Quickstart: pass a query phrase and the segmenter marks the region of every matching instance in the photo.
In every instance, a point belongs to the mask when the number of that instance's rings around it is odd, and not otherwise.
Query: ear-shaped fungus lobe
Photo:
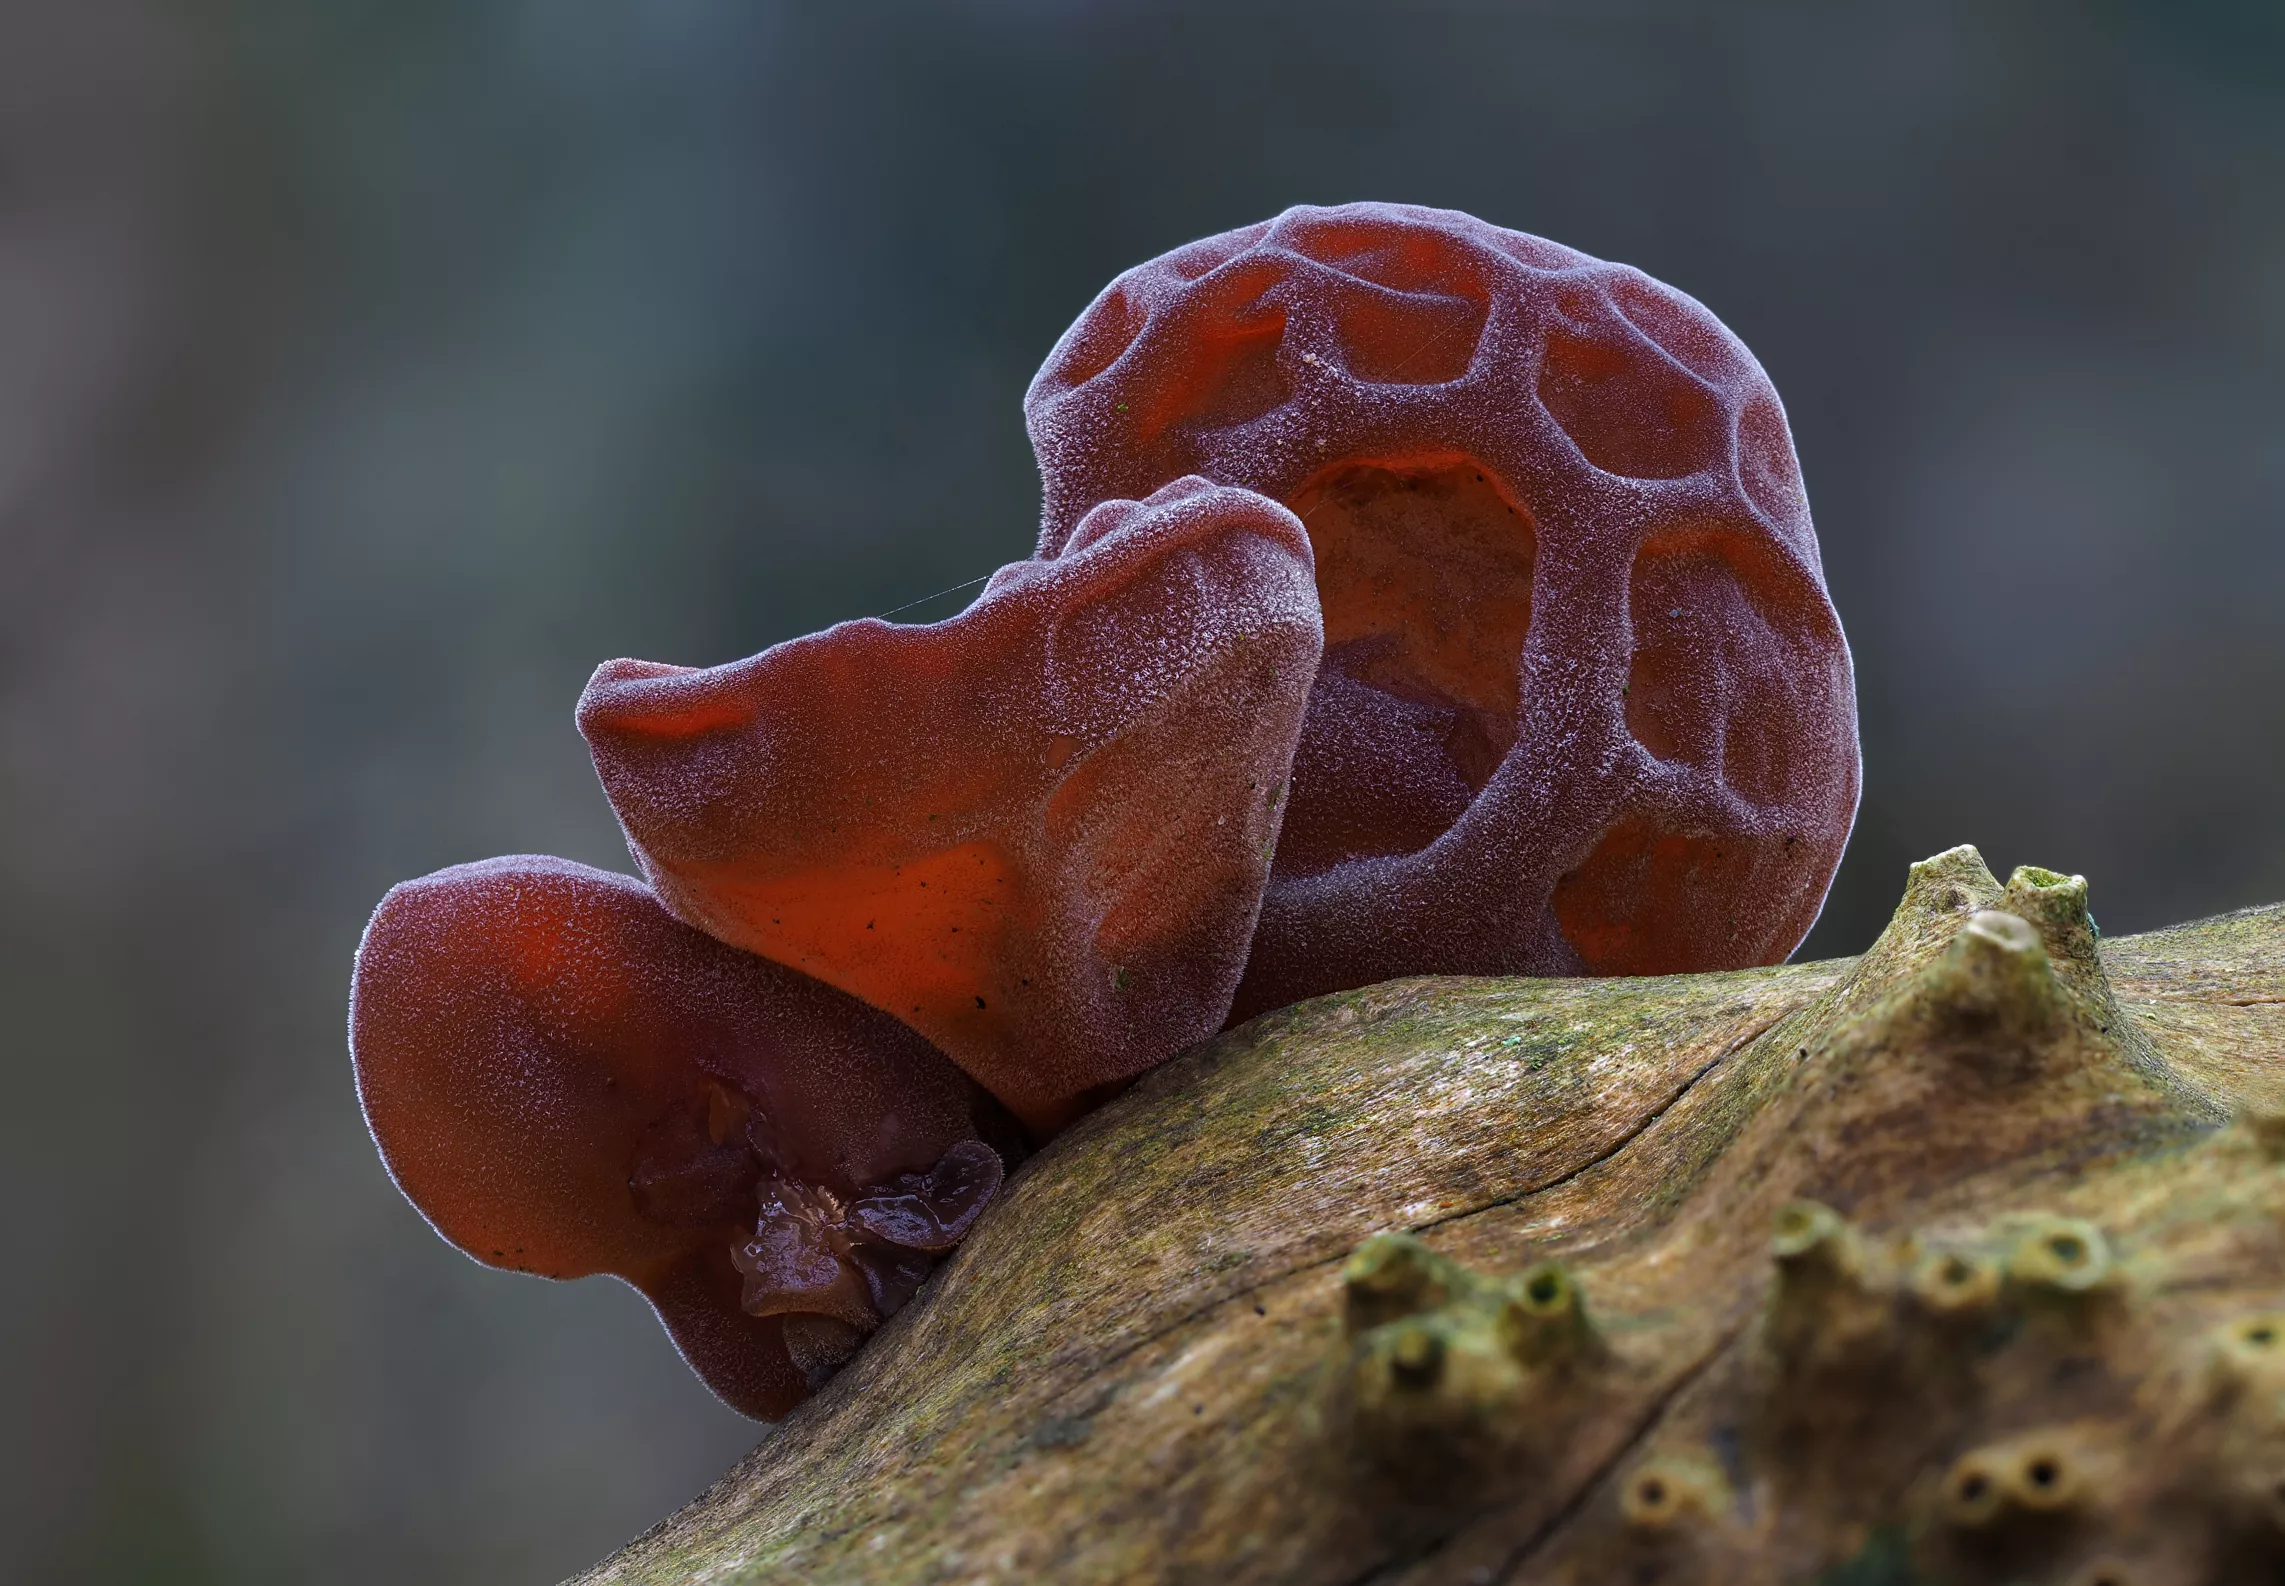
[[[1246,961],[1307,691],[1322,647],[1307,538],[1289,511],[1246,492],[1180,479],[1144,501],[1106,501],[1074,523],[1057,559],[1003,568],[966,613],[933,627],[855,621],[710,671],[613,661],[597,672],[580,704],[580,724],[631,845],[664,903],[714,936],[837,985],[912,1024],[1036,1129],[1056,1128],[1082,1108],[1089,1090],[1126,1079],[1220,1027]]]
[[[784,967],[735,951],[669,917],[639,882],[558,860],[520,856],[450,869],[394,888],[377,911],[358,954],[351,1008],[352,1047],[366,1120],[399,1187],[446,1238],[483,1263],[560,1278],[613,1273],[645,1291],[696,1371],[733,1407],[766,1419],[808,1393],[818,1362],[788,1358],[787,1312],[867,1332],[925,1275],[927,1256],[952,1244],[999,1183],[999,1158],[976,1139],[974,1086],[914,1032],[854,999]],[[772,1237],[787,1193],[833,1208],[928,1198],[938,1176],[933,1229],[914,1216],[876,1232],[832,1226],[839,1281],[824,1303],[784,1302],[779,1274],[740,1272],[733,1253]],[[868,1293],[867,1266],[903,1261],[897,1284]]]
[[[1272,496],[1299,514],[1314,545],[1326,640],[1295,766],[1292,800],[1237,1014],[1405,973],[1650,973],[1779,962],[1813,923],[1852,824],[1859,782],[1852,678],[1778,397],[1750,353],[1697,302],[1634,271],[1446,210],[1363,204],[1290,210],[1273,221],[1190,245],[1121,275],[1067,333],[1031,386],[1025,412],[1046,485],[1041,554],[1061,554],[1093,503],[1193,473]]]

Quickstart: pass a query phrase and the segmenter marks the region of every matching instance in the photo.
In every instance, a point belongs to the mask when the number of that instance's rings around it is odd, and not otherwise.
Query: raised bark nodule
[[[1666,979],[1399,981],[1269,1014],[1164,1066],[1029,1163],[926,1292],[724,1481],[584,1579],[591,1582],[1077,1582],[2045,1582],[2145,1586],[2275,1581],[2285,1569],[2285,906],[2098,944],[2081,879],[2025,867],[2002,887],[1969,847],[1916,865],[1894,922],[1862,959]]]

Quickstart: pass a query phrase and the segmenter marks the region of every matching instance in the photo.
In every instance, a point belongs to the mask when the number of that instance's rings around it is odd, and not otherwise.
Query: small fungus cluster
[[[1782,408],[1753,356],[1697,302],[1633,270],[1448,211],[1366,204],[1305,209],[1178,249],[1114,280],[1056,346],[1024,402],[1046,489],[1038,556],[999,570],[967,611],[933,626],[856,620],[713,669],[609,661],[580,698],[578,720],[644,881],[529,856],[448,869],[390,892],[357,957],[350,1035],[365,1115],[397,1183],[445,1237],[482,1262],[561,1278],[608,1271],[642,1289],[699,1375],[746,1414],[777,1417],[834,1371],[966,1232],[1016,1158],[1138,1074],[1238,1018],[1309,996],[1412,973],[1653,974],[1781,962],[1813,923],[1852,822],[1859,782],[1852,683]],[[1482,1370],[1534,1370],[1593,1339],[1563,1277],[1509,1298]],[[1437,1375],[1450,1339],[1407,1335],[1391,1369]]]

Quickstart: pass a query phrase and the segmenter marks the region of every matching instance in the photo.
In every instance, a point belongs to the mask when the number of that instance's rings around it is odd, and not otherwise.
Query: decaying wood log
[[[586,1578],[590,1582],[1924,1582],[2192,1583],[2278,1580],[2285,1549],[2285,906],[2098,945],[2081,880],[2025,868],[2003,888],[1965,847],[1915,866],[1899,913],[1863,959],[1644,981],[1399,981],[1269,1014],[1161,1068],[1029,1163],[926,1293],[719,1485]]]

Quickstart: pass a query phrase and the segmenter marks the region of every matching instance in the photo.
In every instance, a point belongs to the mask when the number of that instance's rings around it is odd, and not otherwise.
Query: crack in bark
[[[1685,1080],[1617,1141],[1584,1163],[1507,1196],[1490,1200],[1464,1211],[1416,1225],[1411,1231],[1426,1231],[1521,1202],[1559,1188],[1617,1157],[1665,1117],[1698,1083],[1793,1012],[1789,1006],[1742,1033]],[[1344,1261],[1349,1252],[1345,1251],[1297,1263],[1192,1308],[1104,1356],[1073,1383],[1050,1396],[1048,1403],[1078,1389],[1154,1342],[1172,1335],[1233,1301],[1243,1300],[1287,1279]]]
[[[1511,1552],[1498,1573],[1490,1578],[1500,1586],[1509,1586],[1558,1533],[1582,1512],[1589,1501],[1609,1480],[1614,1470],[1639,1448],[1648,1431],[1664,1416],[1670,1404],[1735,1347],[1751,1323],[1749,1317],[1719,1339],[1647,1407],[1646,1411],[1608,1457],[1582,1480],[1570,1501],[1550,1517],[1516,1550]]]
[[[1509,1552],[1495,1571],[1470,1577],[1482,1586],[1507,1586],[1562,1529],[1572,1522],[1610,1478],[1614,1470],[1639,1449],[1648,1431],[1663,1417],[1672,1402],[1733,1349],[1751,1325],[1750,1316],[1720,1336],[1644,1408],[1643,1412],[1609,1455],[1582,1478],[1571,1498],[1546,1518],[1523,1542]],[[1467,1525],[1499,1510],[1490,1506],[1467,1516],[1431,1545],[1372,1565],[1362,1573],[1345,1579],[1337,1586],[1368,1586],[1392,1580],[1448,1547]]]
[[[1659,1122],[1704,1078],[1782,1021],[1792,1010],[1786,1009],[1743,1033],[1686,1079],[1621,1138],[1593,1158],[1557,1176],[1506,1197],[1491,1200],[1473,1208],[1417,1225],[1413,1231],[1421,1232],[1506,1207],[1565,1186],[1618,1156]]]

